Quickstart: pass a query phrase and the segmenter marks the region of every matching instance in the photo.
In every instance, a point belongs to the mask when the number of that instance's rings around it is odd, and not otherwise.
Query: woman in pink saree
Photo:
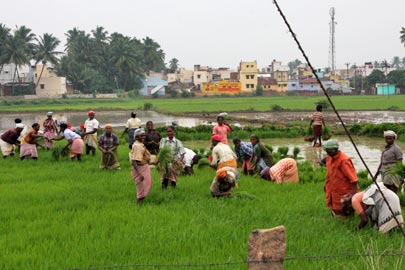
[[[142,204],[143,199],[150,193],[152,186],[152,178],[149,164],[151,155],[144,145],[143,143],[145,139],[146,135],[144,128],[139,128],[134,131],[135,142],[133,143],[131,151],[129,155],[131,162],[131,173],[134,181],[136,185],[137,193],[137,198],[136,200],[137,204]]]
[[[52,117],[53,116],[53,112],[48,112],[47,115],[47,120],[46,118],[43,124],[44,130],[44,135],[43,133],[44,139],[44,144],[47,150],[52,149],[53,147],[53,140],[51,140],[55,137],[55,133],[59,132],[58,131],[57,127],[56,122]]]

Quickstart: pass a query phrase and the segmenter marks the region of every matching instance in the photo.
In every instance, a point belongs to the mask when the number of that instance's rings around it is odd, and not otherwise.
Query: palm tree
[[[4,24],[0,23],[0,73],[2,72],[4,64],[7,64],[5,50],[5,44],[10,37],[10,29],[5,26]]]
[[[400,57],[396,56],[394,56],[392,61],[391,63],[392,67],[393,67],[398,70],[399,68],[400,70],[401,65],[401,61]]]
[[[91,30],[93,38],[92,37],[93,43],[93,47],[94,45],[93,52],[92,62],[93,64],[95,69],[105,73],[109,72],[108,71],[107,55],[106,53],[108,45],[108,41],[110,40],[110,36],[109,38],[108,33],[103,27],[97,25],[96,29],[92,30]]]
[[[169,71],[172,73],[176,72],[178,68],[178,66],[179,60],[175,58],[172,58],[169,63]]]
[[[75,27],[71,30],[67,30],[69,31],[64,35],[68,38],[67,39],[65,47],[65,51],[68,53],[73,53],[73,51],[77,50],[79,37],[82,35],[83,31],[79,30],[79,29]]]
[[[401,31],[400,32],[401,35],[400,36],[401,43],[405,46],[405,27],[402,27]]]
[[[165,67],[164,63],[165,55],[159,44],[157,43],[152,39],[148,37],[147,37],[143,39],[144,53],[144,62],[146,66],[146,70],[149,71],[153,70],[154,71],[160,71],[164,69]]]
[[[14,30],[14,35],[10,36],[4,43],[2,58],[5,63],[11,63],[15,64],[15,69],[13,77],[13,84],[12,93],[14,93],[14,85],[16,74],[18,79],[19,83],[21,82],[18,73],[18,67],[27,64],[29,65],[31,60],[33,56],[33,51],[35,44],[31,42],[35,37],[35,36],[30,29],[23,26],[19,27]]]
[[[18,26],[14,32],[14,45],[18,45],[20,48],[14,52],[20,54],[18,55],[14,54],[14,60],[12,59],[11,63],[14,63],[16,66],[15,70],[15,74],[17,74],[17,78],[20,85],[21,81],[18,72],[18,68],[25,64],[30,65],[30,60],[33,59],[34,52],[36,44],[33,42],[35,39],[35,34],[31,32],[31,29],[21,25],[18,29]],[[14,83],[14,78],[12,82]]]
[[[55,65],[59,62],[57,56],[61,54],[63,52],[56,51],[57,46],[60,44],[60,40],[59,40],[51,34],[44,33],[42,37],[41,35],[38,40],[37,38],[38,44],[35,50],[35,56],[36,64],[41,61],[42,61],[42,66],[41,71],[36,84],[35,89],[37,88],[40,82],[43,72],[44,68],[48,62]]]
[[[140,77],[144,71],[142,67],[141,52],[138,48],[140,42],[135,39],[131,39],[127,37],[123,37],[117,36],[117,38],[114,36],[111,42],[110,51],[110,56],[109,61],[115,69],[116,73],[114,76],[116,80],[120,81],[123,84],[117,85],[122,87],[122,89],[128,90],[128,82],[130,78]]]

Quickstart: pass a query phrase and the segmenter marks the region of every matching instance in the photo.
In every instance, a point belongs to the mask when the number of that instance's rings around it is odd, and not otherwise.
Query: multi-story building
[[[60,97],[64,94],[67,94],[66,81],[66,77],[58,77],[52,68],[45,65],[38,64],[35,71],[34,76],[34,84],[38,84],[36,88],[36,93],[37,97],[45,97],[49,98]],[[39,84],[37,83],[39,79]],[[41,73],[42,70],[42,75]]]
[[[258,62],[255,61],[251,62],[240,62],[238,70],[239,72],[239,80],[241,84],[242,90],[242,92],[251,92],[256,90],[258,78],[258,72],[257,63]]]

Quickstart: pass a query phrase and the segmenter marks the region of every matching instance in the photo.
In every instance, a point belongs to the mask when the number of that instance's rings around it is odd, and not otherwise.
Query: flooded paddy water
[[[215,115],[198,117],[200,116],[194,113],[189,115],[195,117],[182,117],[163,114],[152,111],[140,111],[136,114],[142,121],[142,125],[151,120],[157,125],[170,125],[175,122],[178,126],[191,127],[198,125],[211,125],[215,119]],[[312,112],[288,112],[256,113],[232,113],[233,120],[231,124],[236,124],[245,125],[249,123],[243,120],[253,119],[258,120],[263,120],[267,123],[287,123],[293,121],[307,121],[311,118]],[[345,111],[340,113],[342,118],[345,123],[381,123],[385,122],[398,123],[405,122],[405,113],[394,111]],[[281,146],[288,146],[291,153],[296,145],[301,150],[299,157],[303,159],[309,160],[316,164],[325,156],[325,152],[319,147],[315,148],[301,138],[285,139],[264,139],[261,140],[266,144],[273,146],[274,150]],[[373,174],[377,170],[381,153],[385,143],[383,138],[354,137],[354,139],[360,152],[371,171]],[[42,113],[0,113],[0,133],[14,126],[14,119],[20,117],[26,125],[30,125],[35,122],[42,124],[46,117],[46,112]],[[96,111],[96,117],[102,127],[109,122],[116,128],[123,128],[130,115],[131,111]],[[357,170],[366,170],[348,138],[343,136],[333,138],[339,140],[340,148],[352,159]],[[54,118],[60,121],[65,121],[70,123],[74,126],[78,126],[87,119],[87,112],[55,112]],[[333,112],[324,112],[326,125],[340,125],[336,116]],[[193,148],[198,148],[209,147],[210,142],[196,141],[188,141],[184,143],[186,147]],[[401,148],[405,150],[405,144],[398,143]]]

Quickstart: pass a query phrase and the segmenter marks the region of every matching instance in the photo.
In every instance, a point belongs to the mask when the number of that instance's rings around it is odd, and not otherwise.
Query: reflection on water
[[[299,147],[301,151],[298,156],[315,164],[316,166],[322,158],[326,157],[326,152],[320,147],[312,147],[309,142],[304,142],[302,138],[297,138],[295,139],[267,139],[261,140],[266,144],[272,145],[275,152],[279,146],[288,146],[291,155],[295,146]],[[377,171],[380,160],[381,152],[385,145],[384,139],[359,137],[353,137],[356,145],[366,164],[373,174]],[[352,144],[348,138],[343,136],[333,137],[338,140],[340,149],[348,156],[352,159],[354,165],[357,171],[366,170],[366,169]],[[405,143],[397,142],[401,149],[405,149]]]

